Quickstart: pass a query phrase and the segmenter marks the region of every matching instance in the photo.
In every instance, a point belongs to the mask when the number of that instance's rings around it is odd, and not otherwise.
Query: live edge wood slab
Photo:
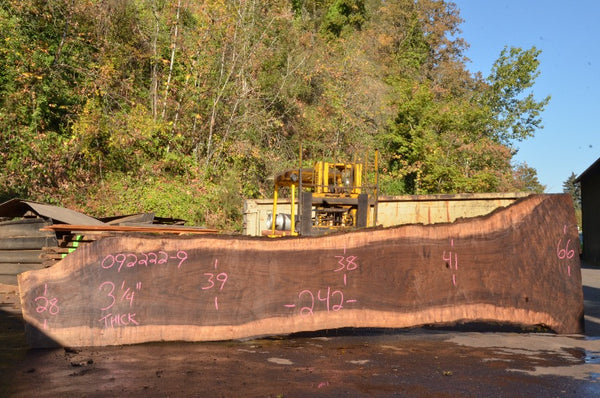
[[[318,237],[269,239],[216,235],[172,237],[160,236],[124,236],[103,238],[80,248],[52,267],[19,274],[20,297],[30,345],[95,346],[130,344],[155,341],[211,341],[347,327],[399,328],[428,324],[445,324],[457,322],[498,322],[522,325],[544,325],[558,333],[581,333],[583,326],[583,302],[577,226],[571,200],[568,195],[532,195],[486,216],[443,224],[402,226],[384,229],[370,229]]]

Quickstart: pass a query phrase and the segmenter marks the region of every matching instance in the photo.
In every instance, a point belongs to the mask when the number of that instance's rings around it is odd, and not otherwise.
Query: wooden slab
[[[53,246],[57,246],[58,242],[56,237],[53,233],[51,236],[28,236],[12,237],[0,238],[0,251],[5,250],[26,250],[39,249],[43,247]]]
[[[5,313],[15,314],[16,315],[21,314],[22,310],[21,309],[18,291],[18,287],[16,284],[16,275],[14,276],[15,282],[14,284],[4,284],[2,281],[2,275],[0,275],[0,313],[4,312]]]
[[[155,233],[159,234],[163,233],[170,234],[207,234],[219,232],[217,230],[201,227],[197,227],[173,225],[106,225],[83,225],[63,224],[47,225],[39,231],[51,231],[70,232],[74,231],[97,232],[138,232]]]
[[[544,325],[559,333],[581,333],[583,326],[583,299],[578,248],[578,234],[571,199],[566,195],[537,195],[528,197],[489,215],[448,224],[402,226],[388,229],[368,229],[349,233],[306,238],[251,238],[215,235],[191,236],[121,236],[105,238],[85,245],[52,267],[19,275],[20,294],[24,317],[29,326],[28,334],[31,345],[95,346],[128,344],[155,341],[198,341],[221,340],[347,327],[399,328],[420,325],[470,321],[511,323],[522,325]]]
[[[49,222],[40,218],[28,218],[24,219],[20,219],[0,222],[0,239],[19,237],[48,236],[55,237],[55,234],[51,231],[41,231],[41,228],[49,225]]]

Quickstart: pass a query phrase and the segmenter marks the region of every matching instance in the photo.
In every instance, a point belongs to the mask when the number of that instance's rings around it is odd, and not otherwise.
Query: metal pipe
[[[298,216],[299,220],[303,219],[302,214],[303,216],[302,210],[303,208],[302,203],[303,199],[302,190],[303,189],[302,184],[303,177],[302,170],[302,143],[300,143],[299,158],[299,163],[298,167],[299,167],[298,195],[299,195],[298,202]],[[295,220],[293,226],[295,227]],[[295,230],[292,231],[295,232]]]
[[[379,152],[377,148],[375,151],[374,167],[375,169],[375,177],[374,198],[375,202],[374,209],[374,222],[373,227],[377,226],[378,204],[378,191],[379,175],[378,162]]]
[[[276,184],[275,187],[273,201],[272,219],[271,234],[273,236],[275,236],[276,215],[277,202],[278,198],[278,187]]]
[[[295,186],[293,183],[291,186],[291,234],[292,236],[296,235],[295,228],[295,214],[294,210],[295,204]]]

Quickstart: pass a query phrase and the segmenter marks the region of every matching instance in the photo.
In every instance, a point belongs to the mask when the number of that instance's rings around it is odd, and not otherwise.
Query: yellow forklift
[[[295,235],[312,236],[340,230],[375,226],[377,221],[378,159],[378,153],[376,150],[374,162],[375,183],[370,185],[366,184],[366,164],[358,163],[333,163],[322,161],[317,161],[312,168],[298,168],[285,171],[275,177],[274,188],[273,211],[267,221],[267,235],[272,237],[286,235]],[[288,187],[290,191],[291,214],[277,214],[277,201],[282,187]]]

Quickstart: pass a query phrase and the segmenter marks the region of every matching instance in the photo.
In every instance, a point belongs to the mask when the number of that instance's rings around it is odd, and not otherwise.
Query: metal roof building
[[[600,157],[574,181],[580,183],[581,193],[582,215],[583,249],[583,260],[590,264],[600,266]]]

